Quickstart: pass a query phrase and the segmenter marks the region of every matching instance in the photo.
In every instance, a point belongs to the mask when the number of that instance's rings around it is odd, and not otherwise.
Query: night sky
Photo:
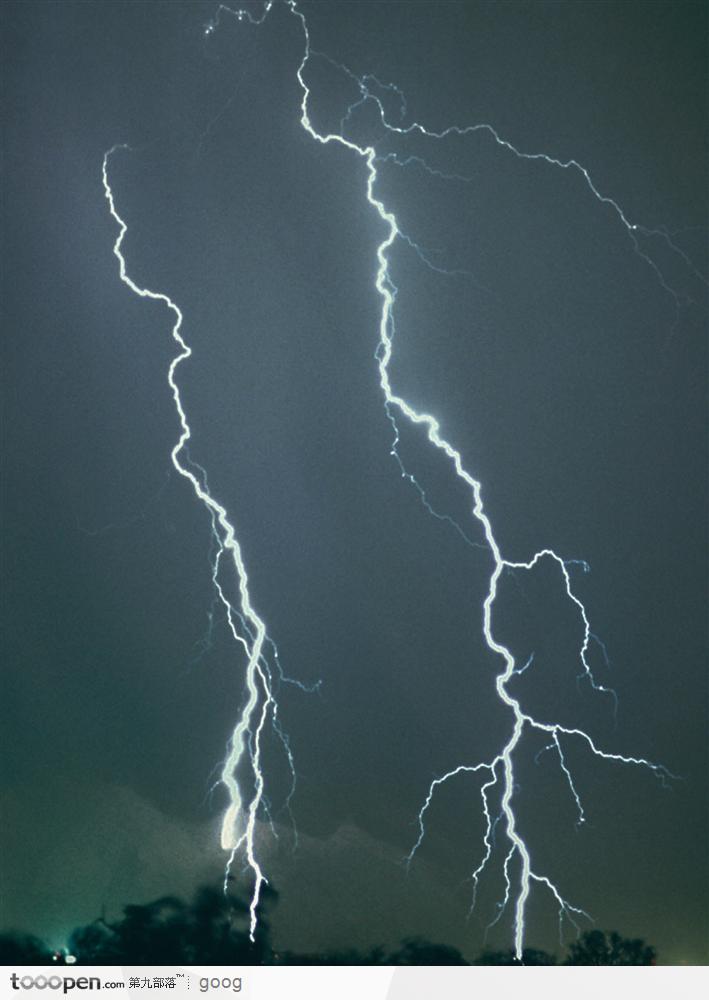
[[[280,715],[296,761],[295,841],[286,807],[290,778],[280,743],[267,737],[264,764],[276,840],[264,819],[256,838],[264,869],[281,896],[272,918],[276,942],[286,949],[365,947],[415,933],[476,955],[503,891],[500,845],[469,917],[472,872],[483,856],[479,779],[460,775],[439,791],[427,815],[427,836],[408,873],[402,861],[416,839],[418,811],[434,776],[496,755],[509,736],[511,716],[494,695],[500,662],[483,643],[481,610],[492,566],[466,492],[420,431],[401,425],[401,456],[437,511],[456,520],[472,543],[429,513],[394,461],[375,359],[381,301],[374,286],[377,248],[387,231],[365,199],[366,167],[355,154],[315,142],[300,126],[301,23],[278,3],[260,28],[226,17],[206,36],[215,3],[24,2],[3,4],[3,716],[2,927],[20,927],[60,944],[72,928],[106,912],[220,879],[219,825],[226,799],[213,783],[243,697],[244,657],[230,640],[211,583],[209,518],[169,462],[179,428],[165,373],[175,350],[166,307],[137,299],[120,280],[101,177],[102,154],[117,142],[133,147],[111,159],[111,184],[128,232],[123,247],[132,277],[178,302],[193,355],[178,371],[193,434],[190,451],[234,521],[249,571],[252,595],[289,675],[318,691],[281,686]],[[494,631],[530,669],[509,686],[536,717],[584,729],[607,751],[657,760],[680,778],[664,787],[650,771],[596,760],[576,741],[564,747],[588,821],[576,830],[574,801],[557,761],[538,735],[525,738],[518,756],[516,810],[536,865],[602,928],[649,939],[665,962],[707,963],[709,896],[706,465],[706,5],[692,2],[515,3],[303,3],[314,50],[403,90],[381,92],[391,121],[429,127],[488,123],[520,150],[580,162],[631,222],[672,234],[638,238],[643,260],[612,207],[595,198],[579,172],[516,157],[484,132],[440,141],[387,134],[370,102],[352,114],[349,135],[387,154],[428,163],[381,163],[377,192],[438,271],[400,241],[389,255],[398,292],[392,383],[413,406],[433,413],[475,476],[504,556],[523,561],[545,546],[591,567],[570,569],[596,636],[589,656],[599,682],[616,689],[619,707],[578,679],[581,623],[552,565],[501,578]],[[357,88],[328,62],[313,57],[307,71],[314,127],[336,130]],[[540,887],[529,904],[526,944],[558,951],[556,907]],[[512,946],[511,907],[487,937],[490,946]]]

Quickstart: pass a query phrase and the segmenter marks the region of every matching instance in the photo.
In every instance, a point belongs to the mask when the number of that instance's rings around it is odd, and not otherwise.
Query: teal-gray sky
[[[221,793],[208,794],[243,694],[243,666],[211,601],[209,520],[169,464],[178,426],[164,375],[173,353],[166,310],[134,298],[119,280],[100,172],[103,152],[119,141],[135,148],[112,161],[112,186],[129,231],[124,248],[132,275],[178,300],[194,355],[179,374],[194,433],[191,452],[234,517],[249,568],[254,596],[289,675],[322,688],[311,696],[285,684],[279,700],[300,777],[291,807],[303,840],[295,854],[284,810],[289,776],[276,740],[266,749],[270,801],[281,841],[258,838],[281,898],[274,922],[283,947],[315,949],[418,933],[476,953],[503,887],[499,852],[469,922],[470,874],[482,857],[479,782],[461,776],[436,796],[421,853],[408,876],[400,862],[416,838],[416,815],[434,775],[493,756],[508,736],[510,715],[495,700],[496,662],[481,639],[481,605],[490,571],[490,556],[429,515],[390,455],[391,435],[377,381],[376,247],[384,231],[364,199],[365,170],[355,156],[314,143],[299,125],[301,33],[281,4],[259,30],[227,20],[205,38],[214,3],[22,3],[3,5],[4,158],[3,751],[8,822],[2,825],[3,923],[54,937],[109,909],[218,877]],[[592,567],[572,577],[612,666],[594,644],[590,655],[599,677],[619,693],[617,727],[610,702],[577,683],[579,620],[552,571],[504,577],[495,628],[518,657],[536,659],[514,689],[530,712],[587,730],[612,752],[658,759],[682,778],[665,790],[648,772],[602,763],[570,743],[566,756],[589,820],[579,831],[569,790],[542,741],[528,740],[519,756],[517,809],[540,867],[601,926],[653,941],[664,961],[708,961],[706,577],[706,287],[658,234],[641,242],[675,296],[634,249],[616,214],[593,197],[578,173],[516,158],[484,134],[443,142],[391,139],[366,105],[353,117],[351,134],[465,180],[433,177],[417,166],[382,165],[379,190],[405,230],[449,276],[433,272],[404,244],[390,255],[398,294],[393,382],[413,404],[435,413],[477,479],[504,555],[519,561],[546,546]],[[706,274],[706,7],[697,3],[423,3],[303,4],[315,49],[404,90],[407,116],[431,127],[486,122],[521,149],[579,161],[633,222],[667,231],[681,252]],[[401,454],[436,506],[480,541],[466,498],[420,434],[402,427]],[[313,119],[322,127],[336,127],[354,92],[343,75],[313,60],[309,78]],[[530,906],[528,944],[555,948],[556,911],[540,890]],[[509,944],[511,921],[504,915],[489,941]]]

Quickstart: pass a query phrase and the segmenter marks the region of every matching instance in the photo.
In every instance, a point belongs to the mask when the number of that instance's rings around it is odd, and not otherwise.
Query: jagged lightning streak
[[[353,82],[360,94],[340,118],[340,132],[319,132],[308,114],[311,92],[305,77],[310,58],[318,54],[312,49],[307,21],[294,0],[284,0],[286,7],[301,24],[305,48],[295,75],[302,93],[300,125],[320,145],[338,144],[363,160],[366,170],[365,198],[385,228],[385,236],[376,248],[375,288],[382,301],[375,358],[386,412],[395,433],[391,451],[404,475],[415,486],[424,505],[434,515],[450,521],[468,543],[475,544],[453,520],[432,510],[418,481],[406,471],[397,449],[399,438],[397,415],[424,429],[429,442],[446,457],[471,496],[471,514],[481,531],[492,565],[482,609],[482,629],[488,649],[503,662],[495,681],[498,698],[511,714],[511,732],[501,751],[490,761],[460,765],[432,781],[419,815],[419,835],[409,855],[410,862],[425,837],[425,815],[439,786],[460,774],[486,774],[480,793],[485,824],[483,857],[472,875],[475,891],[493,853],[493,837],[498,818],[492,819],[488,797],[494,789],[500,794],[500,812],[507,840],[504,868],[505,893],[493,923],[498,921],[514,894],[514,952],[520,961],[523,954],[526,906],[533,884],[545,887],[557,903],[561,931],[565,916],[575,925],[574,915],[587,915],[579,908],[570,904],[547,876],[534,869],[529,848],[519,830],[513,804],[515,789],[514,756],[526,731],[539,733],[552,740],[545,749],[554,749],[578,810],[578,823],[584,822],[583,806],[565,758],[562,740],[578,740],[595,756],[603,760],[644,767],[663,779],[671,774],[664,766],[643,758],[612,753],[599,747],[587,732],[531,717],[508,689],[511,679],[531,667],[531,657],[519,668],[510,649],[497,638],[493,626],[493,610],[503,572],[531,572],[543,559],[557,564],[566,595],[579,618],[583,635],[579,651],[582,673],[594,690],[615,697],[613,691],[596,682],[587,657],[590,641],[598,643],[606,656],[602,642],[592,633],[586,609],[573,590],[567,562],[550,548],[542,548],[526,561],[510,561],[503,556],[483,501],[481,483],[465,469],[460,452],[442,435],[439,423],[433,415],[419,412],[392,388],[389,372],[393,351],[394,311],[397,289],[390,271],[389,254],[396,241],[408,243],[426,265],[440,271],[401,227],[396,217],[375,193],[379,163],[392,162],[403,168],[414,164],[443,179],[469,180],[459,175],[448,175],[429,167],[421,157],[398,158],[390,153],[380,155],[372,144],[362,145],[344,134],[356,108],[370,101],[376,106],[386,132],[406,136],[414,134],[436,140],[479,133],[489,135],[496,145],[522,160],[542,162],[553,168],[576,172],[598,204],[611,209],[629,237],[633,250],[652,271],[662,288],[673,298],[677,312],[686,299],[671,287],[658,263],[640,243],[639,237],[660,239],[701,278],[665,230],[649,229],[630,221],[617,201],[600,192],[587,169],[575,159],[564,160],[544,153],[524,153],[486,123],[433,131],[416,122],[401,126],[388,121],[380,94],[389,91],[399,95],[401,119],[407,114],[402,91],[369,75],[359,77],[346,67],[324,56]],[[252,637],[249,649],[249,689],[251,696],[233,739],[231,764],[235,765],[243,749],[243,735],[257,703],[257,679],[266,684],[258,665],[266,630],[250,607],[238,545],[233,553],[242,586],[242,613]],[[126,278],[122,263],[122,276],[138,294],[161,299],[175,311],[177,319],[173,334],[184,351],[171,365],[170,380],[183,427],[183,437],[173,453],[173,463],[191,482],[199,498],[209,507],[224,533],[223,547],[230,552],[236,543],[225,512],[178,462],[180,448],[190,435],[172,376],[176,365],[190,353],[179,335],[181,314],[167,297],[139,289]],[[215,31],[223,13],[254,25],[262,25],[274,4],[267,0],[259,16],[220,4],[213,20],[205,26],[205,36]],[[256,752],[271,697],[267,687],[260,722],[255,731]],[[249,817],[251,822],[263,792],[261,773]],[[236,796],[224,822],[227,830],[232,829],[238,804]],[[123,228],[115,250],[121,261],[120,244],[125,230],[110,201],[113,214]],[[519,870],[515,889],[510,867],[515,859]],[[256,865],[256,903],[262,874]]]
[[[474,772],[486,770],[493,778],[482,787],[483,810],[486,817],[485,856],[473,875],[475,888],[490,856],[490,816],[487,796],[490,788],[502,781],[501,807],[510,848],[505,862],[506,892],[500,913],[504,910],[510,894],[509,865],[514,856],[518,859],[520,870],[514,917],[514,948],[517,959],[521,961],[524,947],[525,912],[532,882],[545,886],[557,902],[560,925],[564,916],[585,915],[583,911],[567,902],[547,876],[534,871],[528,847],[518,830],[516,817],[512,804],[515,783],[513,757],[526,727],[551,734],[559,753],[561,767],[568,780],[579,811],[579,823],[584,819],[581,803],[559,742],[559,735],[574,736],[586,742],[593,754],[604,759],[644,766],[661,776],[669,773],[664,767],[645,759],[609,753],[599,748],[585,732],[539,721],[524,712],[519,701],[510,694],[507,686],[515,671],[515,660],[510,650],[494,636],[492,614],[501,575],[506,570],[532,570],[543,557],[553,560],[559,566],[568,598],[578,610],[583,624],[583,636],[580,657],[584,672],[594,689],[613,693],[596,683],[586,657],[591,631],[585,608],[573,591],[567,567],[563,559],[550,549],[542,549],[526,562],[512,562],[503,557],[493,531],[492,524],[483,504],[481,484],[464,467],[460,452],[442,436],[439,423],[431,414],[419,412],[393,390],[388,373],[393,351],[393,313],[397,289],[390,275],[388,252],[401,233],[395,216],[375,194],[377,153],[373,146],[362,147],[341,135],[318,133],[312,124],[308,112],[310,92],[303,76],[310,54],[310,37],[304,16],[291,1],[289,7],[301,20],[305,38],[305,54],[296,74],[303,92],[301,123],[308,133],[320,143],[338,142],[365,159],[367,170],[366,198],[389,230],[377,249],[378,268],[374,282],[382,300],[377,355],[379,377],[387,414],[396,410],[413,424],[424,426],[429,441],[451,461],[457,475],[468,487],[472,496],[472,515],[479,523],[493,560],[493,567],[483,605],[483,632],[488,647],[504,661],[504,669],[497,676],[496,687],[499,698],[513,713],[512,733],[503,750],[491,762],[455,768],[442,778],[433,780],[419,817],[420,835],[409,856],[410,861],[424,835],[423,814],[430,804],[436,787],[444,781],[464,771]],[[465,134],[482,129],[491,133],[497,143],[525,159],[541,159],[555,166],[579,170],[595,197],[602,203],[611,205],[630,234],[634,249],[655,271],[665,289],[671,292],[657,266],[639,247],[635,234],[637,227],[628,221],[618,204],[598,192],[585,168],[573,160],[565,162],[543,155],[522,154],[488,125],[432,133],[416,123],[405,128],[388,124],[380,98],[370,94],[364,82],[359,80],[360,90],[373,98],[380,110],[382,122],[391,131],[405,134],[415,131],[438,140],[454,132]]]
[[[212,538],[212,548],[210,559],[215,600],[208,614],[208,634],[198,644],[203,651],[209,648],[214,616],[214,606],[218,601],[223,605],[227,622],[233,637],[249,656],[249,643],[255,644],[256,638],[243,612],[232,606],[219,580],[220,564],[224,549],[221,542],[215,510],[210,510]],[[298,834],[291,808],[291,802],[296,790],[297,773],[288,735],[280,724],[277,700],[272,696],[270,700],[271,708],[271,726],[281,744],[286,757],[291,778],[291,785],[283,806],[291,818],[295,847],[298,843]],[[273,696],[276,684],[284,683],[293,685],[309,695],[320,690],[321,680],[309,686],[286,675],[281,666],[278,647],[271,637],[266,635],[265,640],[271,649],[276,672],[275,682],[267,658],[264,654],[259,662],[267,681],[268,689]],[[198,471],[204,491],[210,493],[206,470],[191,458],[185,445],[184,456],[192,467]],[[270,809],[262,797],[262,803],[267,814],[274,839],[279,838],[270,814]],[[227,885],[230,863],[225,872],[225,890]],[[234,616],[238,621],[238,628],[234,621]]]
[[[213,535],[216,545],[212,578],[218,597],[225,609],[227,621],[233,638],[245,651],[247,658],[245,681],[247,697],[231,736],[219,779],[229,795],[229,803],[222,822],[221,844],[229,854],[224,885],[226,891],[230,866],[242,845],[254,880],[250,906],[250,935],[253,942],[257,920],[257,910],[262,886],[267,881],[256,855],[254,842],[258,812],[264,798],[264,777],[261,765],[262,737],[269,715],[280,732],[270,671],[264,666],[264,646],[268,639],[266,627],[251,602],[248,577],[240,545],[225,507],[217,501],[209,490],[204,471],[190,460],[186,447],[192,435],[176,378],[178,366],[192,355],[192,350],[182,335],[183,315],[179,307],[167,294],[150,290],[135,283],[128,274],[122,246],[128,227],[117,210],[108,175],[109,160],[118,150],[130,148],[125,145],[116,145],[105,153],[102,166],[102,180],[111,215],[120,229],[112,250],[119,263],[120,278],[132,292],[141,298],[163,303],[174,317],[171,334],[179,349],[169,366],[167,378],[179,419],[180,435],[171,452],[171,461],[177,472],[189,482],[196,496],[210,515]],[[240,602],[237,608],[233,607],[218,579],[221,560],[229,557],[236,578]],[[248,749],[254,788],[250,801],[244,802],[236,774]],[[292,768],[292,757],[286,740],[285,745]],[[241,632],[237,626],[237,619],[244,626]]]

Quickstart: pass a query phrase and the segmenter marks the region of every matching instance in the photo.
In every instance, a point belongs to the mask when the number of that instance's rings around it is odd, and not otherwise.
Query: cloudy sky
[[[216,4],[198,3],[8,3],[3,6],[5,116],[3,286],[3,727],[2,922],[60,940],[80,921],[220,877],[219,825],[226,798],[213,784],[244,695],[244,657],[231,641],[211,583],[209,518],[169,462],[179,429],[165,374],[175,352],[167,309],[138,299],[121,283],[112,247],[118,233],[102,192],[101,157],[117,142],[132,146],[111,159],[111,186],[128,231],[123,248],[134,280],[178,301],[193,356],[178,372],[193,434],[190,450],[237,527],[256,605],[290,675],[317,692],[282,685],[278,710],[296,762],[295,841],[288,811],[289,776],[282,745],[270,734],[263,751],[273,832],[261,815],[258,854],[281,897],[273,925],[283,948],[362,947],[416,933],[477,953],[504,891],[502,825],[471,917],[471,874],[484,855],[479,777],[461,774],[439,790],[427,814],[427,835],[408,873],[402,861],[417,838],[416,818],[433,777],[496,756],[510,737],[511,714],[495,696],[501,661],[484,644],[481,610],[493,563],[465,490],[419,429],[401,424],[400,455],[435,509],[457,523],[433,518],[396,463],[375,360],[381,300],[375,288],[376,248],[387,232],[366,199],[366,166],[348,149],[318,145],[300,126],[302,24],[279,3],[259,28],[225,15],[211,32]],[[528,668],[509,688],[535,718],[587,731],[607,752],[659,761],[678,777],[664,786],[650,770],[598,760],[573,738],[564,750],[587,820],[579,829],[573,795],[547,740],[529,733],[515,752],[515,810],[536,867],[601,926],[654,942],[665,962],[708,961],[706,577],[706,8],[697,3],[329,3],[302,3],[314,51],[401,90],[378,89],[390,122],[431,129],[486,123],[520,151],[583,164],[603,202],[578,170],[516,156],[484,130],[443,140],[387,133],[371,100],[350,115],[347,135],[381,155],[376,191],[433,268],[403,240],[390,250],[391,276],[398,288],[392,384],[414,407],[433,413],[477,480],[503,557],[521,562],[547,546],[574,563],[568,569],[596,636],[588,655],[598,682],[617,691],[618,706],[578,678],[582,623],[553,563],[501,577],[494,632]],[[351,77],[314,55],[306,72],[314,127],[336,130],[358,94]],[[558,949],[556,907],[542,888],[534,888],[527,915],[527,945]],[[512,945],[511,906],[487,937],[497,947]],[[655,233],[632,237],[620,216]]]

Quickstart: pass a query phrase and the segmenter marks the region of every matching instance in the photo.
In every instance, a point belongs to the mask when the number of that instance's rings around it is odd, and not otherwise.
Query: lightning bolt
[[[574,563],[545,546],[525,561],[512,561],[503,555],[484,502],[482,484],[466,469],[461,453],[443,434],[436,416],[416,410],[393,386],[389,375],[394,346],[396,287],[390,267],[390,253],[397,241],[413,247],[425,265],[441,271],[402,229],[395,215],[377,194],[378,164],[390,162],[401,168],[416,167],[447,181],[466,182],[471,178],[435,170],[421,157],[400,158],[349,138],[346,131],[358,106],[374,105],[386,135],[417,135],[437,143],[451,136],[487,135],[494,144],[519,160],[542,163],[553,169],[575,173],[592,198],[612,213],[628,237],[630,247],[673,301],[677,311],[690,300],[673,288],[646,244],[659,240],[700,278],[696,269],[666,230],[650,229],[631,221],[617,201],[600,191],[586,167],[574,159],[565,160],[543,153],[522,151],[487,122],[432,131],[417,121],[404,125],[407,109],[403,93],[393,84],[357,74],[312,48],[308,23],[295,0],[284,0],[284,5],[301,26],[304,52],[295,74],[301,94],[300,125],[315,143],[343,147],[364,164],[366,175],[364,198],[385,232],[375,251],[374,286],[381,302],[375,362],[386,415],[394,432],[390,450],[402,475],[411,482],[429,513],[451,524],[467,544],[484,548],[492,564],[482,608],[482,631],[487,647],[501,664],[494,683],[498,699],[509,713],[510,727],[504,744],[491,760],[459,764],[431,782],[418,816],[418,836],[407,858],[410,864],[426,836],[426,816],[439,786],[461,776],[485,776],[480,791],[484,829],[481,860],[473,872],[473,907],[479,884],[496,849],[495,834],[498,821],[505,833],[504,893],[491,926],[513,905],[514,953],[521,962],[524,948],[527,903],[534,886],[547,890],[557,908],[561,935],[565,918],[576,927],[575,917],[589,916],[566,900],[548,876],[536,868],[515,814],[515,760],[525,734],[538,734],[546,738],[545,750],[554,750],[577,810],[579,825],[586,815],[563,749],[576,742],[599,760],[645,769],[661,780],[675,777],[665,766],[642,757],[619,754],[600,747],[586,731],[532,716],[509,690],[510,680],[533,666],[533,655],[521,666],[494,630],[493,613],[503,573],[530,573],[543,562],[554,565],[570,607],[579,620],[582,636],[578,653],[581,675],[596,692],[615,700],[615,692],[596,681],[588,657],[589,645],[596,642],[608,663],[604,644],[592,631],[587,610],[573,588],[569,568]],[[191,434],[175,377],[178,366],[192,354],[181,333],[183,315],[168,295],[140,287],[128,276],[121,248],[127,227],[116,210],[108,178],[108,160],[121,147],[115,147],[104,156],[103,182],[110,209],[120,231],[114,247],[122,279],[136,295],[162,302],[174,315],[172,335],[180,350],[169,367],[168,378],[182,431],[172,453],[172,463],[210,515],[215,546],[213,581],[234,639],[246,651],[246,701],[233,732],[220,779],[231,799],[222,824],[222,844],[232,858],[243,845],[254,879],[250,924],[253,936],[260,891],[265,879],[254,852],[254,831],[258,811],[264,803],[264,779],[260,763],[262,733],[269,717],[278,726],[272,674],[265,664],[266,627],[251,603],[244,560],[227,510],[212,496],[203,470],[183,458]],[[475,542],[457,522],[433,509],[422,486],[406,469],[399,453],[399,420],[424,430],[429,444],[444,456],[470,496],[470,513],[483,541]],[[353,84],[359,94],[340,118],[340,131],[318,131],[310,117],[311,91],[306,79],[310,60],[324,58]],[[255,26],[263,25],[274,5],[268,0],[258,15],[221,4],[203,30],[206,37],[216,32],[224,15]],[[254,791],[249,802],[244,804],[235,774],[248,749]],[[218,581],[222,562],[228,560],[238,582],[239,602],[233,605]],[[400,123],[389,122],[381,95],[393,94],[398,98]],[[494,816],[490,801],[494,793],[500,800]],[[288,742],[282,738],[292,766]]]
[[[261,764],[263,734],[269,717],[285,748],[293,775],[293,761],[289,745],[280,728],[274,681],[264,650],[269,640],[265,624],[252,604],[246,567],[235,529],[226,509],[210,492],[205,471],[189,457],[187,446],[192,436],[177,380],[178,367],[193,354],[182,334],[183,313],[169,295],[140,286],[129,276],[122,248],[128,227],[118,212],[109,179],[109,163],[116,153],[129,147],[117,144],[105,153],[102,166],[102,181],[110,213],[120,229],[112,250],[118,261],[120,278],[136,296],[164,304],[173,316],[172,337],[179,349],[168,367],[167,378],[179,420],[180,435],[171,452],[171,461],[175,469],[190,485],[196,497],[210,516],[214,553],[212,563],[212,580],[218,599],[223,606],[231,636],[246,655],[245,683],[246,699],[233,730],[221,770],[220,781],[228,793],[229,803],[222,821],[221,845],[229,854],[224,883],[226,891],[230,869],[237,852],[243,847],[247,863],[253,875],[253,889],[250,905],[250,937],[254,940],[261,889],[267,880],[258,860],[255,847],[256,820],[264,801],[265,782]],[[237,586],[238,602],[234,603],[219,580],[222,561],[228,562]],[[246,757],[249,761],[253,790],[249,800],[245,801],[237,774]]]

